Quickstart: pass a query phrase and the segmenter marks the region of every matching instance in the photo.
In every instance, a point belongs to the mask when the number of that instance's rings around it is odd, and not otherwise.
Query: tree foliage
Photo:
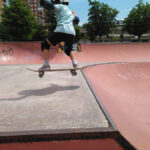
[[[35,30],[36,28],[36,30],[32,38],[32,40],[36,41],[40,41],[48,37],[48,32],[46,31],[46,27],[41,24],[36,24]]]
[[[1,14],[2,19],[0,33],[0,37],[2,40],[9,41],[16,41],[31,40],[33,35],[35,31],[35,29],[36,21],[34,16],[29,8],[27,8],[27,7],[23,1],[19,0],[9,0],[9,5],[7,6],[5,5],[2,9],[2,16]]]
[[[116,22],[115,18],[118,13],[118,11],[117,10],[110,7],[107,4],[101,3],[100,2],[96,0],[92,1],[93,0],[88,0],[90,7],[88,16],[89,16],[88,20],[88,24],[86,24],[86,27],[91,40],[94,40],[96,37],[97,36],[101,37],[102,35],[106,35],[108,36],[109,32],[110,34],[112,30],[115,26],[116,28]]]
[[[45,19],[44,17],[46,23],[46,27],[48,31],[48,34],[51,35],[54,31],[56,27],[56,22],[57,24],[56,19],[55,12],[52,10],[48,10],[50,11],[46,11],[45,15]]]
[[[141,36],[143,33],[147,33],[150,29],[150,4],[146,3],[145,5],[142,0],[139,0],[139,2],[130,12],[127,18],[125,18],[124,23],[124,30],[125,30],[130,34],[132,34],[137,35],[139,40],[140,40]]]
[[[81,32],[80,34],[81,27],[77,25],[75,27],[76,36],[75,37],[75,43],[79,42],[81,38]]]

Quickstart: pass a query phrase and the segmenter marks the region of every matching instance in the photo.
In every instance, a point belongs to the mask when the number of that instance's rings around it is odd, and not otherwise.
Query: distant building
[[[117,20],[117,25],[119,26],[123,26],[123,21],[125,20]]]
[[[1,9],[3,5],[3,2],[4,1],[0,0],[0,9]],[[1,16],[1,11],[0,14]]]
[[[23,0],[27,5],[33,13],[34,14],[36,19],[38,23],[43,24],[44,24],[44,19],[42,19],[44,16],[45,12],[43,8],[41,7],[40,6],[40,2],[39,1],[41,0]],[[2,8],[4,3],[8,4],[7,3],[7,0],[0,0],[0,8]],[[1,10],[0,12],[0,23],[1,21]]]
[[[0,0],[0,9],[4,6],[2,5],[4,4],[8,1],[6,0]],[[1,9],[0,11],[0,23],[1,21],[1,13],[2,15]]]
[[[44,9],[40,6],[40,2],[39,1],[41,0],[23,0],[28,6],[31,10],[35,16],[36,19],[39,24],[44,24],[44,20],[42,19],[45,13]]]

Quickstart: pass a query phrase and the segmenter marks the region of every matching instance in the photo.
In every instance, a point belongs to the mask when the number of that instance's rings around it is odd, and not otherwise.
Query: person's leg
[[[73,35],[67,35],[66,42],[65,40],[66,45],[65,48],[65,52],[70,58],[72,62],[73,67],[76,68],[78,64],[75,57],[75,52],[71,49],[73,49],[74,37]]]
[[[74,52],[72,50],[70,53],[70,56],[69,56],[71,60],[74,60],[75,58]]]
[[[74,50],[73,52],[72,50],[70,53],[70,58],[72,61],[73,67],[75,67],[76,68],[78,64],[75,58]]]
[[[61,34],[59,33],[53,33],[49,38],[42,41],[41,44],[41,49],[43,52],[44,65],[40,68],[44,70],[46,67],[46,70],[50,69],[49,61],[50,51],[50,47],[53,45],[54,46],[60,42],[62,37],[61,38]]]
[[[43,52],[44,65],[47,66],[49,65],[49,53],[50,55],[49,50],[45,49],[44,49]]]
[[[41,70],[41,71],[44,70],[50,70],[49,57],[49,51],[51,44],[47,39],[45,41],[44,39],[41,43],[41,49],[43,53],[44,64],[43,64],[41,68],[38,69]]]
[[[49,60],[49,50],[45,49],[43,51],[43,59],[45,60]]]

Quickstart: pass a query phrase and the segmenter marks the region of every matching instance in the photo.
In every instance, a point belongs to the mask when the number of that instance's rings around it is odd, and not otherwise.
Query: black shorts
[[[52,37],[51,35],[48,39],[52,44],[54,46],[59,43],[61,42],[65,42],[65,47],[69,50],[71,51],[73,47],[74,40],[75,36],[70,34],[62,33],[58,32],[54,32],[52,35]]]

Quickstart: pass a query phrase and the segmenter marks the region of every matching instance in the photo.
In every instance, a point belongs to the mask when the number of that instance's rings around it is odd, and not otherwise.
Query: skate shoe
[[[50,65],[46,65],[44,64],[40,69],[39,67],[39,71],[49,71],[51,69]]]

